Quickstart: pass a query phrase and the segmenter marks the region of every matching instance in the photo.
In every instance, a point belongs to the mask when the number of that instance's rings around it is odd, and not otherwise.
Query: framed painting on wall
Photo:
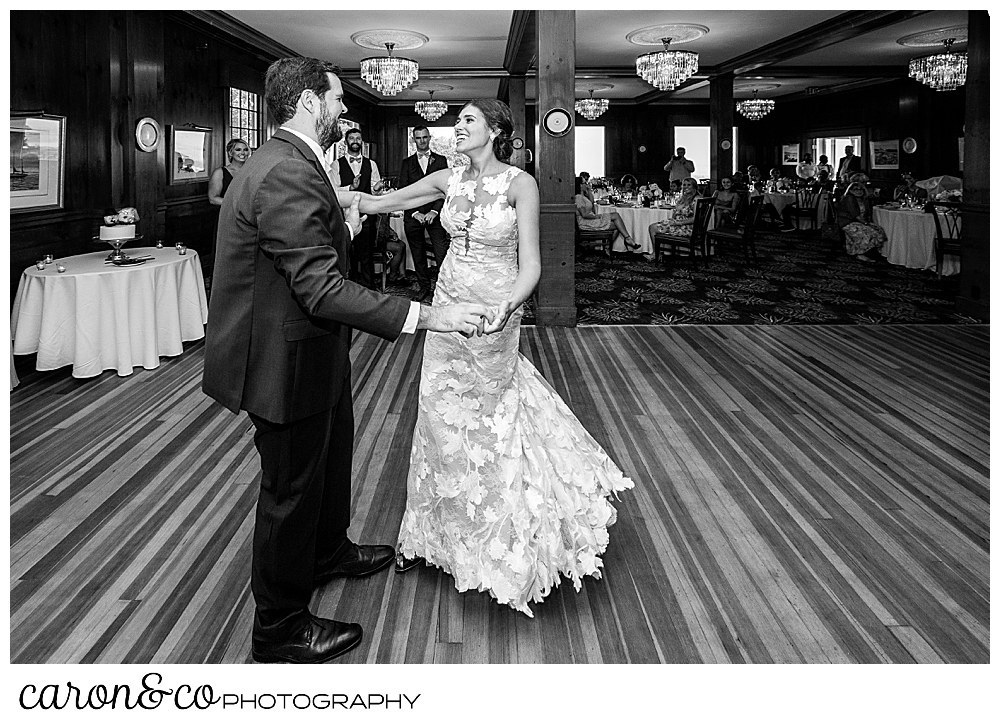
[[[172,185],[208,181],[211,171],[211,129],[189,129],[172,126],[170,136],[170,151],[168,155],[168,183]]]
[[[871,169],[899,169],[899,139],[894,140],[872,141],[869,142],[872,161]]]
[[[782,165],[794,165],[798,164],[800,160],[799,153],[799,144],[786,144],[782,146]]]
[[[20,114],[12,113],[10,119],[10,170],[11,178],[10,203],[12,212],[29,211],[63,207],[66,145],[66,117],[43,114]]]

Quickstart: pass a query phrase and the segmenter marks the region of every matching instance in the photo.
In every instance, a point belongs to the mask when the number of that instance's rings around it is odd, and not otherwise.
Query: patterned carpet
[[[696,269],[686,260],[664,263],[648,261],[639,255],[618,255],[612,260],[590,250],[579,253],[575,264],[578,323],[582,325],[618,324],[929,324],[982,323],[978,319],[955,312],[958,277],[946,277],[939,281],[932,270],[914,270],[890,264],[876,253],[871,263],[856,261],[845,253],[841,243],[820,238],[818,233],[806,231],[788,233],[760,232],[757,237],[758,265],[747,266],[740,251],[726,248]],[[413,282],[409,286],[389,288],[390,293],[415,299],[418,287]],[[526,304],[524,323],[534,322],[531,301]]]

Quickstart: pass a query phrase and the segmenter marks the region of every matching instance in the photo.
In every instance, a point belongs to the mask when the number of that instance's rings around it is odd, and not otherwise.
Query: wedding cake
[[[114,214],[103,217],[105,224],[100,227],[99,236],[101,241],[128,240],[135,238],[136,228],[136,223],[139,219],[136,209],[131,207],[126,207]]]

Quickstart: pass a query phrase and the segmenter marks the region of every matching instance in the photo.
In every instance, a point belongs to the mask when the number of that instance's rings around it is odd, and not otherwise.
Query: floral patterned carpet
[[[873,262],[859,262],[846,254],[841,243],[824,239],[812,231],[788,233],[760,232],[757,239],[758,265],[747,265],[740,251],[729,247],[696,268],[688,261],[651,262],[638,255],[617,255],[613,261],[596,252],[578,252],[575,268],[578,323],[582,325],[617,324],[943,324],[982,323],[978,319],[955,312],[958,277],[938,279],[932,270],[915,270],[889,264],[883,257],[873,253]],[[417,295],[416,283],[392,288],[388,292],[413,298]],[[531,301],[526,305],[523,323],[534,322]]]

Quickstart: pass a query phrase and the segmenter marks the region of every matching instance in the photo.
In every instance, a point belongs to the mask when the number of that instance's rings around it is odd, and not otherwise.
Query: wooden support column
[[[524,75],[519,76],[513,76],[508,80],[509,104],[513,116],[514,124],[514,135],[522,139],[526,139],[526,110],[525,91],[526,79]],[[524,149],[514,151],[510,163],[524,170],[526,154]]]
[[[734,123],[733,73],[729,72],[710,78],[710,119],[711,127],[710,184],[717,184],[722,177],[733,174],[732,161],[732,131]]]
[[[576,314],[574,288],[574,253],[575,209],[572,200],[574,189],[575,130],[571,127],[569,132],[561,136],[552,136],[541,127],[542,120],[547,112],[555,108],[565,109],[574,119],[575,77],[575,10],[537,10],[537,50],[536,152],[535,166],[540,195],[541,212],[540,225],[541,279],[536,295],[536,321],[540,326],[576,326]]]
[[[989,213],[990,209],[990,114],[989,13],[984,10],[971,10],[968,19],[968,48],[969,62],[966,87],[966,109],[962,212],[963,230],[963,243],[959,289],[956,305],[957,311],[989,321],[990,243]]]

